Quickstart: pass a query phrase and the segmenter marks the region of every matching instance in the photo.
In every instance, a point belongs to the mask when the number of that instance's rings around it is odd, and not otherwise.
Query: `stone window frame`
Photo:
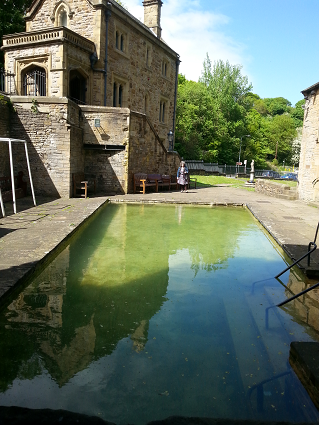
[[[167,97],[162,96],[160,97],[159,112],[159,123],[163,125],[167,124],[168,120],[168,111],[169,101]]]
[[[53,12],[51,16],[51,20],[54,24],[55,27],[58,27],[63,26],[67,28],[69,27],[69,19],[73,19],[74,12],[71,11],[70,7],[67,2],[66,2],[62,0],[61,1],[57,3],[53,10]],[[61,20],[61,16],[64,12],[65,13],[65,17],[67,20],[65,26]]]
[[[115,51],[127,57],[128,57],[129,36],[127,29],[120,24],[116,22],[115,21],[114,30],[114,43]]]
[[[152,59],[153,54],[152,49],[152,45],[150,43],[146,42],[145,55],[145,64],[147,68],[150,68],[152,63]]]
[[[49,96],[50,78],[50,74],[49,70],[51,69],[51,54],[43,55],[28,57],[17,57],[15,60],[15,67],[16,81],[17,95],[23,95],[23,83],[24,75],[27,70],[32,67],[36,67],[43,68],[46,74],[46,96]]]
[[[113,73],[112,76],[112,106],[115,107],[123,107],[121,108],[127,107],[128,103],[128,91],[129,83],[127,79],[117,75]]]
[[[162,77],[169,79],[170,73],[170,63],[168,59],[167,58],[163,58],[161,62],[161,73]]]

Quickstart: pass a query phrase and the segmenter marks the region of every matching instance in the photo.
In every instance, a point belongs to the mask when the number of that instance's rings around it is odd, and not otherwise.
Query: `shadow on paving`
[[[26,196],[28,197],[21,198],[16,200],[16,205],[17,213],[25,211],[34,208],[33,200],[31,196]],[[40,206],[51,202],[57,200],[62,199],[58,197],[37,197],[36,195],[36,202],[37,206]],[[13,206],[12,200],[4,204],[6,217],[14,215]],[[2,214],[1,216],[0,218],[2,218]]]
[[[21,425],[31,424],[34,425],[56,425],[64,424],[69,425],[79,425],[83,424],[88,425],[115,425],[114,423],[106,421],[98,417],[88,416],[83,414],[75,413],[64,410],[38,409],[35,410],[26,408],[16,407],[4,407],[0,407],[0,424]],[[285,422],[270,422],[254,420],[243,420],[207,418],[185,417],[174,416],[161,420],[149,422],[148,425],[251,425],[255,424],[262,425],[291,425],[291,423]],[[303,425],[301,422],[299,425]]]
[[[0,226],[0,238],[4,237],[6,235],[15,231],[16,230],[18,229],[5,228],[1,228]]]

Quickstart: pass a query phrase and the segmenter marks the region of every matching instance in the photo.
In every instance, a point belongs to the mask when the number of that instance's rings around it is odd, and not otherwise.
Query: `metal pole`
[[[243,136],[241,137],[240,146],[239,154],[239,158],[238,162],[240,162],[241,151],[242,141]]]
[[[0,189],[0,199],[1,209],[3,217],[4,217],[6,216],[3,202],[1,188]]]
[[[13,208],[15,215],[16,213],[16,203],[15,188],[14,175],[13,164],[12,147],[12,143],[10,138],[9,140],[9,151],[10,161],[11,179],[12,190],[13,200]]]
[[[36,203],[34,191],[32,178],[30,166],[28,152],[27,146],[27,142],[24,142],[25,146],[25,150],[26,156],[27,164],[29,175],[29,177],[31,189],[33,200],[34,205],[36,206]]]
[[[290,298],[278,304],[277,307],[282,306],[293,300],[306,293],[319,286],[319,282],[309,288],[306,289],[297,294]]]

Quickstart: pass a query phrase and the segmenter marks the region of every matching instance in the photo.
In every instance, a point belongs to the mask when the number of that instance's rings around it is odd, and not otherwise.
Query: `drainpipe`
[[[104,74],[104,106],[106,106],[107,96],[107,72],[108,52],[108,27],[109,19],[111,15],[111,11],[108,7],[105,11],[106,28],[105,41],[105,58],[104,63],[105,61]],[[110,7],[111,7],[111,4],[110,3],[106,4]]]
[[[180,62],[179,55],[177,55],[176,64],[176,73],[175,84],[174,103],[173,121],[173,125],[174,141],[175,143],[175,127],[176,113],[177,95],[178,80],[179,68]]]

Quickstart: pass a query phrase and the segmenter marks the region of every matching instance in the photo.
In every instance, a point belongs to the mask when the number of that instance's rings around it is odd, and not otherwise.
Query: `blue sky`
[[[253,85],[253,92],[262,97],[285,97],[293,104],[304,97],[299,92],[319,81],[319,0],[163,0],[162,13],[162,37],[180,56],[182,61],[180,71],[189,79],[197,81],[201,73],[203,62],[207,52],[212,61],[220,59],[243,67],[242,71]],[[132,14],[143,22],[143,11],[142,0],[122,0]]]

